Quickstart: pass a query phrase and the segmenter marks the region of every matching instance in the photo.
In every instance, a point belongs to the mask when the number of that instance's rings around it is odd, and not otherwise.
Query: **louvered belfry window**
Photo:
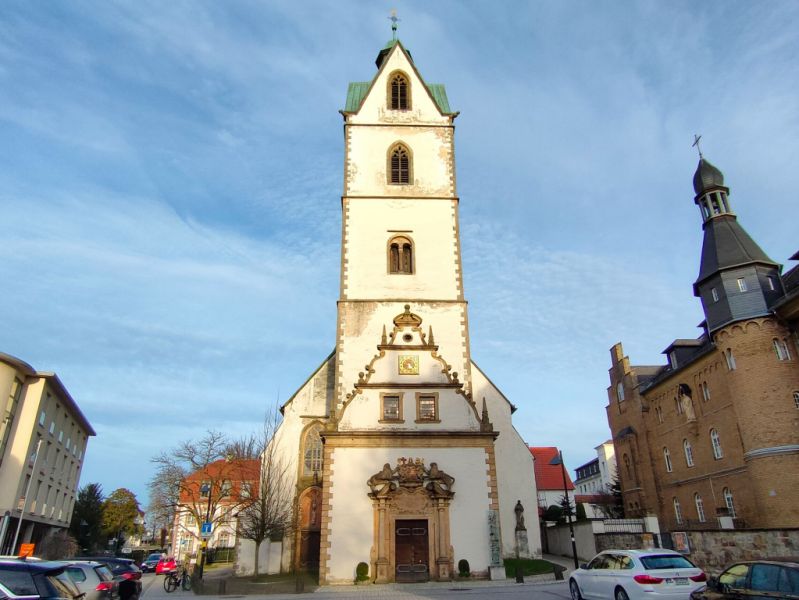
[[[392,150],[390,158],[390,184],[410,184],[410,158],[408,150],[404,147],[399,145]]]
[[[409,108],[408,95],[408,83],[406,78],[400,74],[396,74],[391,78],[390,85],[390,108],[393,110],[406,110]]]
[[[391,240],[389,246],[389,273],[400,273],[413,274],[413,253],[411,241],[404,237],[396,237]]]

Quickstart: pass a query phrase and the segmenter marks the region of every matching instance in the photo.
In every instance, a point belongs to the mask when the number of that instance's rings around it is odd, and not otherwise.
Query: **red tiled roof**
[[[558,451],[557,447],[530,447],[529,449],[535,460],[534,463],[536,486],[539,491],[554,490],[562,491],[564,489],[563,480],[563,472],[560,464],[550,464],[558,455]],[[568,470],[566,470],[567,490],[574,490],[574,486],[569,475]]]

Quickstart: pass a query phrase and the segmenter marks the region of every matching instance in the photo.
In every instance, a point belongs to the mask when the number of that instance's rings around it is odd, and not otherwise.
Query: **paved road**
[[[496,598],[500,600],[570,600],[569,591],[565,582],[525,583],[476,581],[467,583],[442,583],[434,582],[423,584],[352,586],[331,586],[320,588],[315,592],[302,595],[311,600],[387,599],[396,600],[429,599],[459,597],[466,597],[471,600]],[[163,577],[145,573],[143,577],[143,600],[189,600],[193,593],[180,590],[167,595],[163,587]],[[256,600],[297,600],[298,594],[275,594],[254,596],[202,596],[196,600],[231,600],[235,599]]]

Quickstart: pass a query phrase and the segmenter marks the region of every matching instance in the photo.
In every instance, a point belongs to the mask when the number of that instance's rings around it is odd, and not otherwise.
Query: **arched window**
[[[623,385],[620,381],[617,385],[616,389],[616,393],[618,402],[621,402],[625,400],[624,389]]]
[[[686,465],[689,467],[694,467],[694,462],[692,452],[692,448],[690,442],[686,439],[684,439],[683,443]]]
[[[786,361],[791,360],[791,357],[788,345],[786,340],[780,340],[774,337],[773,344],[778,360],[782,361]]]
[[[411,179],[411,159],[410,152],[406,147],[401,144],[394,145],[389,153],[389,184],[406,185],[410,183]]]
[[[706,520],[704,509],[703,501],[701,497],[698,493],[694,493],[694,498],[697,514],[698,520],[701,522],[705,522]]]
[[[411,240],[404,236],[393,237],[389,242],[388,251],[388,267],[389,273],[396,274],[402,273],[411,275],[414,271],[414,266],[413,245]]]
[[[710,436],[713,452],[714,458],[718,460],[723,457],[723,453],[720,441],[719,434],[715,428],[710,430]]]
[[[683,520],[681,511],[681,507],[678,499],[675,496],[673,499],[673,505],[675,514],[676,524],[682,524]]]
[[[706,381],[703,381],[700,386],[702,391],[703,400],[705,401],[709,401],[710,397],[710,392],[709,387]]]
[[[407,77],[403,74],[399,72],[394,72],[389,78],[389,85],[388,104],[390,109],[395,110],[406,110],[410,109],[410,86]]]
[[[729,348],[725,350],[724,354],[726,361],[727,367],[729,371],[735,370],[736,366],[735,359],[732,350]]]
[[[305,433],[304,448],[303,475],[311,475],[321,472],[323,463],[323,445],[320,437],[321,425],[316,424]]]
[[[657,419],[659,423],[663,423],[664,421],[662,409],[662,408],[659,403],[655,408]]]
[[[663,452],[666,469],[667,472],[672,472],[673,469],[669,451],[668,448],[664,447]]]
[[[725,487],[723,490],[723,495],[726,506],[730,517],[735,518],[736,516],[733,497],[732,493],[730,489]]]
[[[675,405],[675,409],[678,416],[683,414],[683,406],[680,398],[674,396],[673,400]]]

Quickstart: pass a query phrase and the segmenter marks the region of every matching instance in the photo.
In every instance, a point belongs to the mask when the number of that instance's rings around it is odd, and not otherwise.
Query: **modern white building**
[[[606,516],[600,507],[601,503],[596,501],[605,499],[596,496],[609,494],[617,473],[614,445],[611,439],[594,448],[598,457],[575,469],[576,477],[575,484],[578,501],[584,504],[586,511],[586,516],[590,518],[601,518]]]
[[[22,543],[36,543],[38,552],[51,531],[69,527],[88,438],[95,435],[94,430],[56,374],[37,371],[24,361],[0,352],[0,494],[0,554],[13,554]],[[17,536],[20,514],[22,522]]]
[[[379,582],[451,579],[459,559],[467,559],[474,575],[504,577],[503,557],[540,555],[540,535],[536,520],[536,491],[532,456],[510,420],[516,408],[472,361],[461,255],[454,145],[454,121],[458,114],[450,108],[444,85],[425,83],[410,54],[399,41],[391,40],[377,56],[377,73],[370,81],[350,83],[344,110],[344,186],[342,198],[341,280],[335,348],[283,407],[284,420],[274,440],[296,477],[298,528],[282,546],[282,568],[318,568],[322,584],[352,583],[358,563],[368,563],[371,580]],[[530,525],[524,534],[517,533],[518,507],[525,508]]]

